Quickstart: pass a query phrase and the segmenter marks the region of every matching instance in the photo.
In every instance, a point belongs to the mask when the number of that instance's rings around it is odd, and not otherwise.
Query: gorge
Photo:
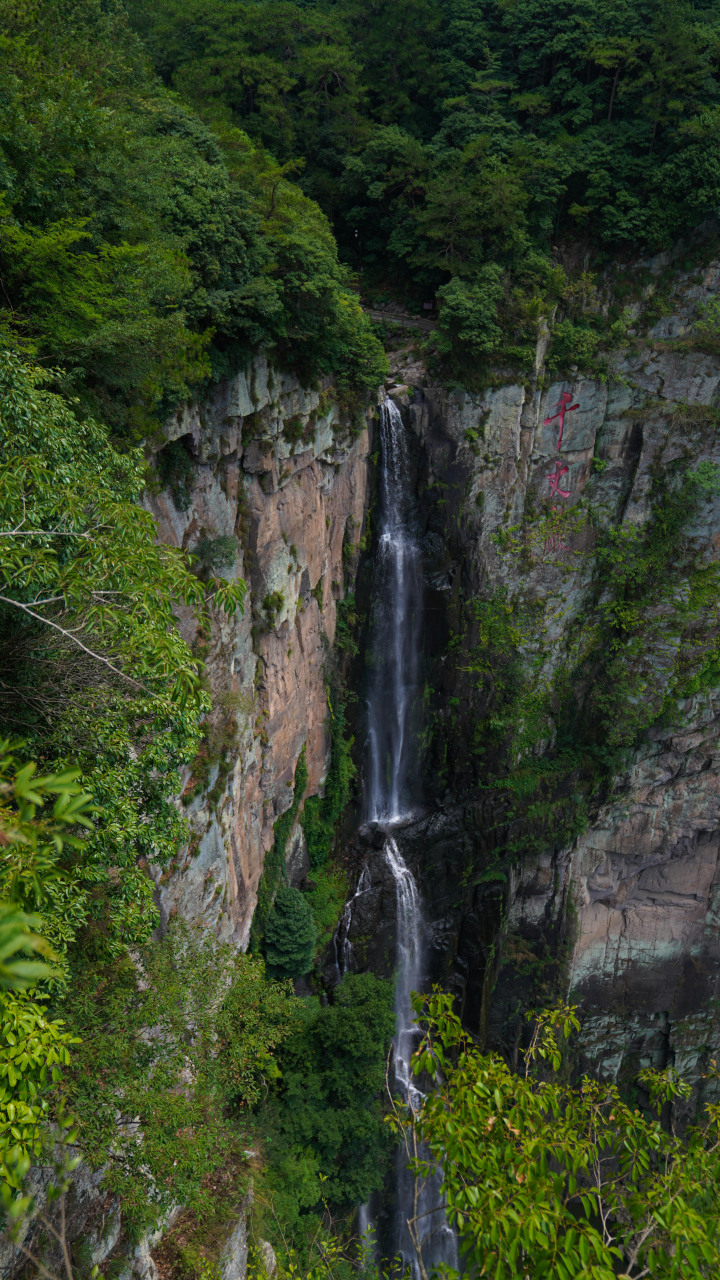
[[[0,1141],[0,1275],[10,1280],[338,1280],[494,1274],[497,1280],[711,1280],[720,1270],[720,623],[720,19],[707,1],[372,0],[0,0]]]

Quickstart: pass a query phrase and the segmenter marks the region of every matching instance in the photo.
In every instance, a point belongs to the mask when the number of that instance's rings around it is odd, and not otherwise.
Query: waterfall
[[[413,1079],[410,1062],[419,1037],[410,1002],[411,991],[422,989],[425,980],[424,925],[420,896],[413,876],[403,859],[391,829],[412,816],[411,782],[416,770],[419,717],[419,682],[422,623],[422,571],[420,549],[413,527],[413,512],[406,437],[400,411],[392,401],[386,401],[381,410],[380,439],[379,533],[374,572],[374,609],[372,623],[372,669],[368,701],[368,754],[366,778],[366,813],[368,821],[377,822],[387,833],[382,853],[393,878],[396,894],[396,1031],[393,1043],[394,1090],[416,1110],[424,1097]],[[421,1188],[407,1169],[407,1155],[402,1146],[398,1149],[395,1180],[396,1206],[391,1256],[399,1254],[415,1280],[420,1280],[420,1270],[407,1223],[408,1217],[419,1213],[423,1262],[427,1273],[442,1263],[457,1267],[456,1239],[445,1218],[440,1180],[436,1175]],[[363,871],[354,898],[349,901],[335,945],[338,966],[348,958],[348,934],[353,902],[366,888]],[[368,1214],[364,1206],[359,1219],[367,1232]]]
[[[372,671],[368,704],[368,756],[366,810],[368,820],[390,825],[408,816],[408,782],[416,758],[419,656],[419,638],[422,625],[422,581],[420,549],[409,522],[411,512],[407,445],[400,411],[392,401],[386,401],[381,410],[380,440],[379,533],[374,570],[375,607],[373,616]]]

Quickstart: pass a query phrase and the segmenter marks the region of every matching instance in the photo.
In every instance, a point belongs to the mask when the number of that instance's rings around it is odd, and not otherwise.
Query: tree
[[[316,942],[316,928],[309,901],[299,890],[282,883],[277,892],[272,910],[265,921],[264,951],[269,971],[274,976],[295,978],[306,974],[312,969]]]
[[[291,127],[285,148],[287,94],[296,84],[306,150],[319,128],[322,139],[346,128],[346,100],[352,99],[353,63],[332,16],[304,14],[295,5],[215,5],[216,28],[200,21],[207,4],[183,5],[199,44],[203,32],[211,37],[208,49],[196,49],[182,86],[192,100],[194,83],[206,105],[220,97],[216,133],[171,95],[151,69],[122,3],[99,0],[0,0],[0,169],[4,175],[0,215],[0,338],[12,349],[62,368],[56,380],[123,438],[139,439],[158,431],[175,405],[201,393],[210,377],[237,371],[260,345],[273,353],[276,362],[312,378],[333,372],[357,394],[381,380],[387,367],[381,346],[358,308],[324,213],[286,177],[277,186],[270,216],[266,205],[267,175],[278,167],[244,131],[229,127],[227,101],[257,97],[262,136],[298,158]],[[238,65],[235,28],[244,31],[248,46]],[[162,45],[167,58],[178,42],[169,37]]]
[[[456,277],[438,291],[441,304],[438,343],[438,349],[450,357],[476,360],[491,351],[497,344],[501,335],[498,319],[498,309],[503,295],[502,270],[495,264],[487,264],[475,283],[470,284]]]
[[[531,322],[521,345],[509,346],[508,334],[532,307],[536,318],[553,310],[553,245],[582,236],[591,248],[666,247],[715,213],[720,189],[717,162],[718,51],[720,32],[716,10],[697,0],[328,0],[299,3],[167,0],[151,7],[134,0],[130,8],[162,75],[216,122],[228,118],[277,153],[279,160],[305,159],[300,183],[329,213],[342,250],[373,293],[389,293],[416,307],[460,278],[464,287],[483,290],[485,270],[499,264],[507,274],[506,299],[515,303],[479,354],[476,344],[460,342],[454,363],[441,326],[438,348],[447,372],[466,381],[493,360],[532,369],[535,336]]]
[[[272,1190],[285,1204],[290,1219],[297,1219],[298,1209],[320,1208],[323,1198],[342,1211],[352,1209],[382,1187],[390,1137],[382,1118],[379,1096],[384,1086],[386,1059],[395,1025],[392,984],[369,974],[347,974],[333,991],[332,1001],[323,1006],[314,996],[299,1002],[294,1024],[279,1056],[282,1073],[267,1112],[273,1172]]]
[[[720,1104],[706,1103],[702,1120],[683,1137],[659,1120],[677,1099],[688,1099],[691,1090],[673,1071],[641,1070],[636,1085],[645,1102],[642,1110],[621,1097],[617,1086],[585,1077],[573,1084],[564,1052],[569,1036],[580,1027],[575,1008],[562,1005],[537,1016],[521,1074],[514,1074],[498,1055],[482,1053],[464,1032],[450,996],[437,990],[426,1000],[414,998],[425,1031],[413,1061],[414,1072],[435,1083],[417,1112],[396,1105],[396,1127],[427,1142],[431,1158],[415,1158],[412,1165],[422,1178],[436,1165],[442,1169],[448,1217],[457,1229],[466,1267],[505,1280],[521,1275],[529,1280],[599,1280],[717,1276],[720,1265]]]

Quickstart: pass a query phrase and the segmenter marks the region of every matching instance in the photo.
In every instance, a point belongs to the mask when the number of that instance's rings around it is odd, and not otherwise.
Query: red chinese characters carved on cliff
[[[558,418],[558,451],[561,448],[565,418],[565,413],[574,411],[579,408],[579,403],[571,404],[572,396],[572,392],[563,392],[557,405],[555,413],[545,418],[544,423],[546,425]]]
[[[579,403],[572,403],[572,392],[563,392],[553,414],[544,419],[544,424],[547,425],[558,419],[558,452],[561,450],[566,413],[579,409]],[[570,497],[571,489],[562,487],[561,482],[565,476],[569,476],[569,465],[559,457],[555,460],[553,471],[547,475],[551,497],[566,499]],[[552,507],[554,520],[546,538],[544,550],[545,554],[569,550],[562,538],[562,507]]]
[[[560,487],[560,481],[569,471],[568,465],[563,463],[560,458],[555,461],[555,469],[553,473],[548,474],[551,494],[566,498],[570,496],[570,491]]]

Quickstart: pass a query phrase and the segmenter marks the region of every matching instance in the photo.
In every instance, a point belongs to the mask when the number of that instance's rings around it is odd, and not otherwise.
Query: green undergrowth
[[[176,1280],[212,1280],[226,1241],[252,1185],[259,1212],[250,1229],[309,1262],[320,1232],[340,1213],[345,1234],[354,1205],[381,1186],[391,1142],[381,1106],[386,1057],[394,1025],[392,983],[369,975],[347,975],[327,999],[294,996],[291,982],[274,980],[260,957],[244,954],[172,915],[164,935],[110,958],[97,946],[92,930],[80,936],[67,956],[68,980],[59,985],[47,964],[17,964],[12,983],[47,981],[50,995],[13,990],[2,1002],[18,1016],[19,1042],[8,1032],[3,1108],[14,1107],[16,1127],[33,1118],[32,1133],[10,1152],[4,1124],[0,1157],[10,1160],[16,1180],[9,1196],[19,1196],[30,1160],[18,1152],[24,1141],[31,1155],[46,1151],[38,1133],[38,1117],[52,1126],[52,1142],[59,1139],[55,1117],[72,1116],[73,1137],[90,1168],[103,1170],[103,1187],[119,1197],[123,1221],[118,1261],[173,1205],[184,1209],[157,1256]],[[25,767],[13,791],[5,782],[12,761],[5,761],[0,819],[4,841],[42,853],[46,840],[76,849],[68,815],[88,812],[88,799],[69,778],[37,779],[37,804],[48,791],[61,797],[52,820],[40,822],[24,801],[32,771]],[[82,1240],[70,1243],[69,1254],[78,1274],[83,1274],[88,1255]],[[5,802],[11,793],[22,807]],[[52,959],[40,938],[33,941]],[[26,1097],[35,1099],[31,1118]]]
[[[209,1280],[251,1182],[248,1229],[251,1256],[262,1238],[272,1242],[281,1263],[291,1249],[306,1274],[315,1256],[316,1244],[330,1225],[347,1243],[356,1204],[381,1187],[393,1144],[381,1103],[386,1057],[394,1027],[392,982],[367,975],[347,975],[335,990],[329,1004],[312,997],[292,1001],[291,1020],[277,1055],[277,1067],[261,1105],[253,1113],[235,1112],[228,1117],[228,1138],[232,1144],[224,1161],[206,1173],[193,1202],[164,1239],[155,1257],[167,1265],[174,1280]],[[346,1243],[340,1274],[354,1274],[361,1263],[357,1253]]]
[[[257,903],[254,914],[250,940],[250,948],[255,951],[261,944],[265,923],[272,910],[276,894],[286,876],[285,854],[288,840],[300,810],[308,780],[305,747],[303,747],[297,762],[294,779],[293,798],[291,805],[276,821],[274,828],[274,841],[272,849],[266,854],[264,866],[258,889]]]
[[[205,1177],[194,1208],[184,1210],[154,1251],[154,1257],[160,1268],[174,1280],[217,1280],[221,1274],[222,1255],[229,1236],[236,1225],[241,1211],[246,1211],[248,1204],[248,1193],[252,1187],[253,1169],[242,1148],[236,1143],[236,1150],[229,1151],[223,1164]]]
[[[344,703],[340,695],[329,692],[331,759],[323,797],[309,797],[305,804],[301,821],[305,835],[311,871],[325,866],[331,857],[338,823],[350,798],[351,785],[356,773],[356,767],[352,759],[353,738],[347,733],[347,722]]]
[[[314,917],[317,936],[316,953],[319,957],[331,940],[346,901],[348,890],[347,874],[343,868],[336,866],[326,866],[313,871],[306,895]]]
[[[323,796],[304,797],[308,778],[304,747],[299,758],[294,781],[293,801],[290,807],[275,823],[275,841],[265,860],[251,932],[250,949],[262,949],[273,971],[295,976],[306,974],[312,967],[311,958],[321,953],[342,910],[345,888],[345,873],[331,865],[339,823],[349,800],[356,769],[351,755],[353,740],[348,733],[344,705],[340,697],[329,693],[331,757]],[[311,873],[307,887],[301,891],[286,885],[286,845],[298,817],[306,840]]]
[[[147,865],[166,866],[187,838],[186,824],[174,801],[180,789],[180,770],[197,756],[201,718],[211,708],[198,661],[180,636],[173,611],[181,601],[194,611],[201,630],[208,625],[210,608],[232,613],[242,607],[244,584],[210,578],[201,584],[180,550],[157,545],[155,522],[140,504],[144,479],[142,450],[117,451],[102,424],[78,414],[77,407],[47,389],[48,373],[6,354],[0,356],[0,524],[4,535],[0,541],[0,683],[3,688],[0,734],[24,741],[24,750],[46,774],[77,766],[84,787],[92,794],[98,815],[91,833],[68,861],[55,856],[49,886],[41,890],[28,877],[28,908],[41,911],[70,947],[81,931],[92,932],[97,950],[111,956],[147,939],[159,922]]]
[[[145,944],[133,960],[122,956],[110,964],[81,950],[74,957],[71,989],[59,1008],[73,1034],[79,1037],[63,1086],[64,1097],[77,1119],[84,1156],[94,1168],[104,1164],[106,1185],[121,1196],[125,1230],[137,1234],[154,1222],[161,1211],[178,1202],[202,1214],[205,1203],[204,1181],[225,1165],[229,1152],[241,1152],[251,1111],[261,1100],[269,1081],[277,1072],[277,1048],[287,1035],[296,1009],[290,984],[267,980],[262,960],[238,952],[176,920],[162,941]],[[152,1178],[157,1193],[150,1196],[148,1178]],[[186,1033],[189,1023],[195,1028],[191,1039]],[[118,1142],[124,1154],[117,1160]]]
[[[295,1231],[303,1231],[303,1219],[322,1210],[323,1198],[339,1211],[350,1212],[382,1186],[387,1156],[393,1144],[382,1116],[381,1096],[384,1086],[386,1057],[394,1029],[393,984],[371,974],[349,975],[335,988],[331,1004],[323,1004],[314,996],[299,1003],[298,1017],[283,1047],[280,1061],[282,1076],[261,1118],[267,1136],[268,1183],[278,1215]]]

